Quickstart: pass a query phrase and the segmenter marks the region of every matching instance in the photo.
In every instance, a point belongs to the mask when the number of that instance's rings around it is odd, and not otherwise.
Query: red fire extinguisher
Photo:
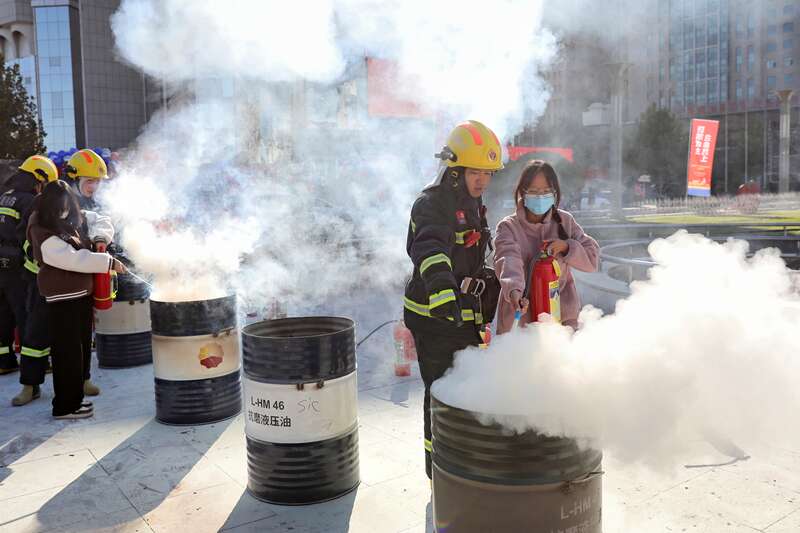
[[[479,346],[483,348],[487,348],[490,344],[492,339],[491,324],[486,324],[484,330],[479,332],[482,342]]]
[[[393,335],[395,344],[395,359],[394,368],[396,376],[410,376],[411,372],[410,361],[417,361],[417,354],[413,336],[410,330],[405,326],[404,322],[401,320],[396,323],[393,331]]]
[[[561,269],[556,259],[547,249],[549,243],[545,242],[542,246],[537,260],[533,266],[529,285],[531,294],[530,321],[536,323],[540,314],[545,313],[551,316],[557,322],[561,323],[560,294],[559,280],[561,275]]]
[[[116,295],[116,289],[117,283],[116,272],[111,271],[104,273],[98,273],[94,274],[94,307],[99,310],[109,310],[112,306],[113,300]]]

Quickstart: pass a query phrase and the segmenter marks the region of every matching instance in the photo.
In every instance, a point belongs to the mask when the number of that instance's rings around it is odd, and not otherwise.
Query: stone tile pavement
[[[221,423],[191,427],[171,427],[155,423],[152,366],[114,370],[96,369],[93,376],[104,392],[95,402],[96,414],[91,420],[53,421],[49,414],[52,395],[49,375],[41,399],[21,408],[11,407],[10,400],[17,390],[18,374],[0,376],[0,532],[216,532],[433,532],[429,485],[424,473],[421,419],[422,385],[416,370],[410,378],[395,378],[391,364],[392,348],[390,327],[370,339],[359,352],[359,422],[362,483],[357,490],[337,500],[312,506],[284,507],[262,503],[246,493],[245,443],[242,416]],[[604,464],[604,532],[749,532],[784,533],[800,531],[800,451],[766,447],[762,450],[748,450],[751,460],[723,466],[707,466],[656,473],[606,457]],[[720,464],[731,460],[704,442],[697,441],[680,464]],[[382,322],[372,315],[363,321],[370,326]]]

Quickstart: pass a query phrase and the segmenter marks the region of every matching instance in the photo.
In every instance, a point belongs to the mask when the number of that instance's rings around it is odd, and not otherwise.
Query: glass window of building
[[[698,81],[695,86],[696,96],[696,101],[698,105],[706,105],[706,81]]]
[[[742,17],[742,15],[738,15],[736,20],[735,31],[738,37],[742,37],[744,34],[744,23]]]
[[[793,83],[793,78],[794,80],[793,74],[789,73],[784,75],[784,85],[788,87],[789,85],[790,87]]]
[[[789,4],[784,6],[783,11],[784,15],[790,15],[794,14],[795,10],[795,6],[791,4]]]
[[[718,11],[719,7],[719,0],[709,0],[708,3],[708,10],[712,12]]]
[[[687,82],[684,89],[685,101],[687,105],[694,105],[694,86],[693,82]]]
[[[740,101],[743,99],[743,95],[741,81],[742,80],[738,79],[736,80],[735,81],[735,91],[736,99]]]
[[[772,89],[773,89],[777,86],[777,81],[776,76],[768,76],[767,79],[767,88]]]
[[[767,14],[769,18],[776,18],[777,16],[777,8],[773,6],[767,8]]]
[[[700,18],[697,27],[696,25],[695,34],[695,47],[702,47],[706,46],[705,20]]]
[[[766,46],[766,52],[768,53],[775,52],[777,49],[777,43],[773,42],[768,42]]]
[[[753,69],[755,65],[755,50],[754,46],[750,45],[752,46],[748,46],[747,52],[748,58],[748,70],[753,70]]]
[[[707,0],[697,0],[691,3],[694,7],[694,17],[704,16],[707,11]]]
[[[788,22],[783,24],[783,32],[786,33],[790,33],[794,32],[794,23],[792,22]]]
[[[777,68],[777,61],[775,60],[767,60],[766,63],[767,68],[772,69]]]
[[[717,48],[710,48],[708,51],[708,77],[715,77],[718,75],[718,71]]]
[[[794,65],[794,61],[792,57],[785,57],[784,60],[784,66],[787,67],[791,67]]]
[[[748,37],[754,36],[756,28],[756,19],[755,14],[751,12],[748,16],[747,21],[747,33]]]
[[[792,49],[793,47],[793,39],[791,38],[787,38],[789,39],[784,39],[783,44],[783,49]]]
[[[41,104],[40,108],[44,130],[47,135],[45,139],[48,150],[62,150],[76,147],[75,112],[72,65],[72,54],[70,30],[70,8],[65,6],[35,8],[36,39],[37,43]]]
[[[755,87],[755,83],[753,78],[751,78],[747,80],[747,87],[748,97],[749,99],[753,99],[756,95]]]
[[[743,61],[742,51],[740,47],[737,47],[735,51],[735,66],[736,64],[735,70],[737,73],[741,71],[741,68]]]
[[[711,105],[718,102],[718,87],[716,79],[711,79],[707,81],[708,87],[708,101]]]
[[[769,24],[767,27],[767,32],[768,36],[773,36],[777,35],[778,31],[777,28],[777,24]]]

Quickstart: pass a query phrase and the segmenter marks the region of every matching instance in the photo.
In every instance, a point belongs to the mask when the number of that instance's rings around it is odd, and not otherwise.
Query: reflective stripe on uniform
[[[471,233],[474,230],[468,230],[466,231],[460,232],[456,232],[455,235],[455,243],[457,244],[461,244],[461,245],[465,244],[465,239],[466,235]]]
[[[424,445],[425,449],[427,452],[431,452],[432,450],[432,443],[430,440],[426,439],[424,439]]]
[[[40,270],[40,267],[37,261],[34,258],[33,260],[28,257],[28,251],[30,247],[30,243],[27,239],[23,246],[23,250],[25,254],[24,268],[28,270],[34,274],[38,274]]]
[[[37,262],[33,261],[26,257],[24,263],[23,267],[32,273],[38,275],[40,268]]]
[[[0,355],[3,355],[11,353],[11,351],[9,347],[8,347],[2,346],[4,347],[0,347]]]
[[[10,216],[16,219],[20,219],[20,212],[12,208],[4,207],[0,207],[0,215],[5,215]]]
[[[427,269],[436,264],[441,263],[446,263],[452,270],[452,265],[451,261],[447,255],[443,253],[438,253],[423,260],[420,266],[420,274],[424,273]]]
[[[435,308],[450,302],[456,302],[456,297],[455,292],[451,289],[446,289],[434,294],[429,295],[429,309],[435,309]]]
[[[39,350],[23,346],[22,346],[20,350],[20,354],[26,356],[37,358],[45,357],[50,355],[50,349],[49,347],[42,350]]]
[[[404,307],[410,311],[425,317],[431,317],[430,310],[430,306],[418,303],[406,297],[404,299]],[[470,309],[465,309],[461,311],[462,321],[466,322],[471,321],[476,321],[477,324],[483,324],[483,317],[481,313],[476,313]],[[452,320],[452,318],[448,318],[448,320]]]

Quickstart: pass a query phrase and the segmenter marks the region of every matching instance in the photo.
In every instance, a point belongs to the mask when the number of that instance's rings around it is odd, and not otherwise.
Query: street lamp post
[[[780,125],[779,136],[780,140],[779,145],[779,193],[789,192],[790,139],[791,98],[792,100],[793,90],[781,90],[776,92],[780,99]]]
[[[623,172],[623,101],[629,64],[622,62],[607,63],[611,80],[610,155],[610,180],[614,187],[613,204],[613,209],[616,216],[622,218]]]

